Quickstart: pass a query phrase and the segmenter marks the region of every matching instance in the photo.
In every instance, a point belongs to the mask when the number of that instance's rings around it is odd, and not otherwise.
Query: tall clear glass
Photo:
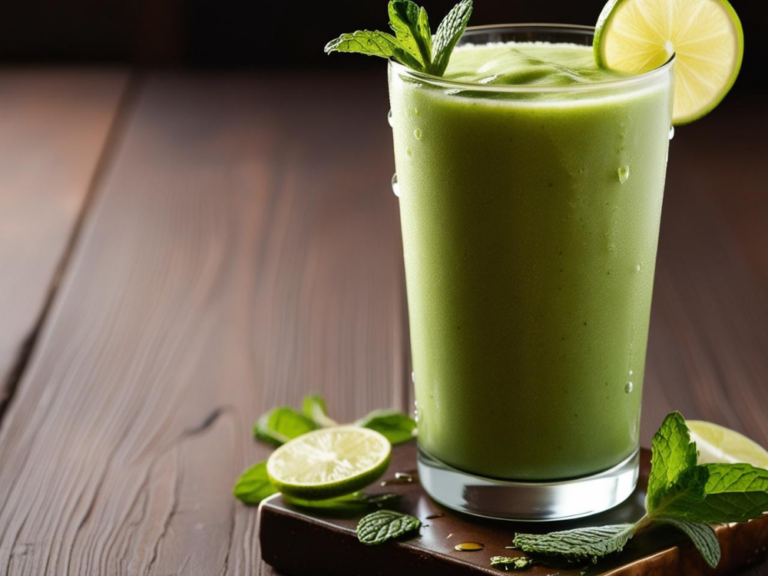
[[[673,61],[651,72],[607,82],[561,86],[467,84],[424,75],[392,62],[389,77],[396,169],[395,191],[399,195],[419,433],[421,481],[428,493],[443,504],[472,514],[536,521],[579,517],[611,508],[629,496],[636,484],[640,409],[651,299],[671,122]],[[523,25],[469,28],[459,44],[511,41],[592,44],[593,28],[555,25]]]

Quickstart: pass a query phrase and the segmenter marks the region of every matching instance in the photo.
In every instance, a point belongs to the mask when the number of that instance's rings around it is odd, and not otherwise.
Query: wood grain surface
[[[124,89],[127,75],[115,71],[20,70],[0,71],[0,319],[0,415],[14,386],[17,363],[23,362],[60,267],[66,255],[89,191]]]
[[[278,403],[296,403],[307,390],[325,394],[333,414],[343,421],[401,401],[404,367],[399,243],[391,176],[385,84],[346,83],[340,92],[336,80],[265,78],[253,81],[212,78],[150,77],[129,107],[130,117],[98,188],[95,201],[0,436],[0,574],[254,574],[260,563],[255,530],[256,510],[244,507],[231,496],[232,484],[242,469],[268,453],[251,440],[251,425],[261,411]]]
[[[39,291],[20,332],[0,325],[0,342],[18,347],[18,335],[34,326],[58,260],[68,251],[67,240],[91,179],[96,181],[87,213],[24,372],[0,427],[0,574],[275,574],[261,565],[255,529],[256,511],[238,504],[229,493],[240,470],[268,453],[250,439],[252,422],[262,411],[277,404],[296,403],[305,392],[323,392],[335,417],[347,421],[377,407],[411,404],[397,205],[388,185],[393,170],[384,76],[266,75],[251,77],[159,74],[137,82],[111,146],[99,144],[96,129],[83,127],[68,143],[64,128],[102,116],[104,141],[112,114],[92,100],[105,86],[72,98],[88,105],[50,138],[43,130],[56,124],[23,117],[35,110],[5,104],[0,90],[0,120],[30,140],[37,131],[48,153],[36,171],[0,130],[0,234],[0,308],[8,284]],[[763,173],[768,117],[763,99],[728,102],[709,119],[679,130],[672,144],[654,300],[643,416],[644,442],[670,409],[729,425],[768,445],[768,390],[768,194]],[[54,221],[37,214],[44,201],[25,196],[28,188],[3,182],[65,182],[67,189],[83,188],[60,208],[72,217],[55,256],[39,256],[38,246],[53,245]],[[6,245],[6,206],[22,206],[36,230],[24,228],[24,241]],[[768,576],[768,565],[749,571],[750,576]],[[96,148],[89,164],[79,149]],[[37,271],[13,262],[40,263]],[[72,90],[65,78],[58,93]],[[122,79],[112,89],[118,99]]]

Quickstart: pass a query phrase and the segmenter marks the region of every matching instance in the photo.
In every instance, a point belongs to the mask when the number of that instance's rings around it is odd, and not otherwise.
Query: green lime
[[[351,426],[338,426],[310,432],[292,440],[275,450],[267,461],[267,473],[272,484],[281,492],[293,497],[308,500],[323,500],[354,492],[369,485],[383,474],[389,464],[391,445],[383,435],[370,429]]]
[[[711,111],[721,102],[736,80],[742,63],[744,43],[743,30],[737,14],[726,0],[609,0],[599,18],[594,39],[595,56],[599,66],[630,74],[640,74],[658,68],[675,55],[675,89],[673,113],[673,124],[678,125],[687,124],[702,117]]]
[[[703,421],[689,420],[687,424],[691,433],[691,439],[696,442],[700,454],[699,463],[747,463],[762,468],[768,468],[768,452],[757,443],[739,433],[719,425]]]

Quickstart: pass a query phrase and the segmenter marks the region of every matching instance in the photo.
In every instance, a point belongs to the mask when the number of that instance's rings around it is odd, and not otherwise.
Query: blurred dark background
[[[341,33],[363,28],[386,29],[386,0],[338,0],[332,3],[313,1],[302,2],[251,0],[19,0],[5,3],[0,18],[0,63],[31,62],[71,63],[119,63],[143,67],[320,69],[369,68],[378,64],[373,58],[325,56],[321,50],[326,42]],[[594,25],[605,0],[475,0],[475,11],[470,24],[518,22],[555,22]],[[741,78],[734,89],[741,93],[768,90],[768,75],[764,72],[768,58],[768,8],[765,0],[731,0],[745,27],[746,49]],[[434,27],[456,0],[423,0]]]

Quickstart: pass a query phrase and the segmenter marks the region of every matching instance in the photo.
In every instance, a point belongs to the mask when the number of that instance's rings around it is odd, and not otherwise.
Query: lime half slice
[[[741,67],[744,43],[742,26],[736,13],[726,0],[610,0],[604,8],[598,20],[594,42],[595,57],[599,66],[624,73],[638,74],[650,71],[662,65],[675,53],[675,92],[673,114],[673,124],[678,125],[689,123],[706,115],[720,103],[734,83]]]
[[[699,463],[746,463],[762,468],[768,468],[768,452],[757,443],[739,433],[719,425],[703,421],[687,420],[687,424],[691,433],[691,440],[695,441],[700,454]]]
[[[267,473],[272,484],[282,493],[305,500],[323,500],[354,492],[367,486],[381,476],[388,466],[391,450],[390,442],[381,434],[369,429],[350,426],[340,426],[310,432],[292,440],[278,448],[269,458],[267,464]]]

